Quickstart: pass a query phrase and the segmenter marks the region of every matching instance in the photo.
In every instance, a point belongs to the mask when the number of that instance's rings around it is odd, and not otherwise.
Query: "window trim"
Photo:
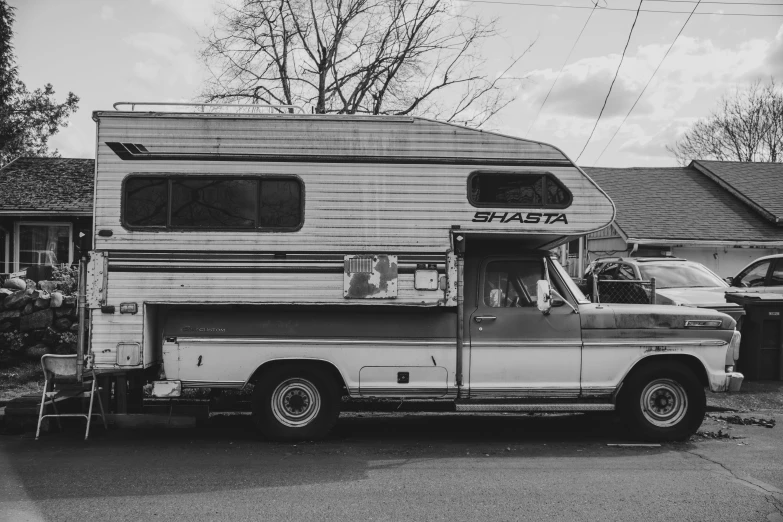
[[[573,203],[573,194],[567,186],[556,176],[552,172],[530,171],[481,170],[472,171],[468,176],[466,185],[467,191],[467,199],[471,206],[478,208],[513,208],[536,209],[564,209],[570,207]],[[545,180],[552,179],[567,193],[569,199],[566,204],[548,204],[546,201],[548,194],[545,182],[543,193],[544,201],[540,206],[536,205],[511,204],[487,203],[478,202],[473,200],[471,187],[473,179],[477,176],[482,175],[509,175],[544,177]]]
[[[478,305],[477,310],[483,308],[489,310],[497,310],[498,308],[487,305],[484,299],[484,290],[486,283],[486,277],[488,265],[494,262],[537,261],[541,263],[541,271],[545,272],[544,266],[547,261],[543,256],[539,257],[534,255],[528,256],[491,256],[483,259],[479,266],[480,270],[479,285],[477,289],[476,296]],[[519,307],[498,307],[504,309],[527,309],[536,308],[537,302],[533,301],[530,305]],[[537,295],[531,293],[531,297],[537,298]],[[545,273],[541,278],[545,277]]]
[[[152,172],[130,173],[123,178],[121,188],[120,222],[123,228],[130,231],[151,232],[243,232],[247,233],[272,232],[287,233],[296,232],[302,229],[305,223],[305,184],[301,177],[295,174],[216,174],[212,173],[204,174]],[[300,193],[300,219],[297,227],[233,227],[219,228],[197,227],[170,227],[173,193],[171,181],[175,179],[195,179],[193,178],[212,179],[247,179],[260,181],[267,180],[294,180],[299,183]],[[166,178],[168,185],[168,199],[166,211],[166,226],[148,226],[130,225],[126,219],[126,185],[129,180],[139,178]],[[259,200],[256,198],[256,221],[258,221],[259,207]]]
[[[783,271],[783,258],[773,258],[772,261],[773,261],[768,272],[765,286],[769,287],[776,286],[781,286],[779,285],[774,285],[772,280],[773,274],[777,271],[778,267]]]
[[[14,221],[14,259],[13,263],[14,267],[14,272],[20,272],[20,261],[19,257],[20,245],[20,226],[34,226],[38,225],[45,226],[67,226],[69,238],[68,245],[68,259],[67,264],[72,264],[73,262],[74,249],[73,240],[73,222],[40,221]]]

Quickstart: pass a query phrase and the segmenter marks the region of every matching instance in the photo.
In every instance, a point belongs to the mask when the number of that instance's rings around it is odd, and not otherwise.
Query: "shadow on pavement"
[[[606,447],[606,443],[628,440],[621,423],[612,415],[431,414],[350,413],[342,415],[329,438],[323,441],[288,444],[264,441],[256,434],[249,416],[215,416],[207,426],[192,429],[112,430],[105,432],[96,426],[88,443],[81,440],[81,428],[74,426],[62,433],[52,432],[35,441],[32,434],[0,437],[0,452],[18,486],[2,488],[0,500],[19,500],[24,495],[35,500],[103,496],[160,495],[340,482],[363,480],[371,470],[439,459],[518,459],[628,456],[628,452]],[[650,454],[672,450],[663,447],[644,449]]]

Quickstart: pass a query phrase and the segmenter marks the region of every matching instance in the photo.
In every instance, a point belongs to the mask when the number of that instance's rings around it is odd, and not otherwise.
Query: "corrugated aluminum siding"
[[[196,244],[200,251],[369,252],[444,252],[449,246],[448,229],[455,224],[467,231],[576,235],[608,225],[614,214],[609,198],[552,146],[425,120],[402,118],[269,116],[147,115],[140,113],[99,113],[95,223],[96,230],[111,229],[112,237],[95,237],[96,250],[192,250]],[[128,231],[121,226],[120,215],[122,179],[132,173],[253,174],[295,174],[303,180],[305,188],[305,225],[297,232],[278,232]],[[573,194],[573,204],[566,210],[569,224],[557,223],[552,225],[472,223],[476,211],[542,212],[538,209],[476,208],[467,203],[467,177],[472,171],[479,170],[547,171],[558,177]],[[139,143],[151,152],[289,155],[302,157],[302,162],[270,161],[121,160],[105,142]],[[313,155],[388,158],[389,163],[306,163],[307,157]],[[468,165],[394,163],[414,158],[448,162],[460,158],[479,163]],[[544,167],[490,165],[499,161],[547,162],[565,165]]]

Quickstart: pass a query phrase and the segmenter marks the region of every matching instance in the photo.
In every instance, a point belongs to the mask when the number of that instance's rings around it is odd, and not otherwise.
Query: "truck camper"
[[[79,345],[86,369],[151,382],[154,396],[177,397],[183,388],[241,389],[252,385],[253,415],[260,432],[276,440],[315,439],[330,431],[346,399],[387,398],[448,406],[458,412],[619,411],[639,437],[662,440],[685,439],[698,428],[705,412],[705,390],[738,390],[743,376],[733,371],[740,343],[733,318],[715,311],[673,306],[592,304],[586,299],[548,250],[612,223],[615,211],[611,199],[559,149],[546,144],[414,117],[221,112],[147,112],[131,109],[94,112],[97,128],[94,239],[83,281],[85,328]]]

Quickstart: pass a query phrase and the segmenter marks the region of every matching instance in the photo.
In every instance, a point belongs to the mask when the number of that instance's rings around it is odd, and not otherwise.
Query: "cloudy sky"
[[[722,95],[757,79],[777,78],[783,85],[783,0],[703,0],[645,93],[610,145],[604,150],[695,5],[691,0],[645,0],[617,80],[602,118],[579,163],[586,166],[672,166],[676,163],[666,149],[689,124],[708,114]],[[16,11],[14,46],[21,78],[32,89],[51,82],[62,100],[69,90],[81,97],[80,110],[52,141],[63,157],[93,157],[95,129],[90,112],[109,109],[117,101],[187,101],[195,98],[207,74],[197,58],[201,36],[214,21],[215,0],[10,0]],[[508,83],[518,98],[485,127],[508,134],[553,143],[576,160],[593,128],[627,40],[638,4],[637,0],[600,0],[600,5],[613,9],[596,9],[538,118],[537,113],[590,13],[591,0],[460,0],[466,10],[487,17],[497,17],[503,36],[487,44],[483,50],[488,68],[502,71],[510,59],[534,44],[510,75],[521,78]],[[732,12],[757,16],[731,16]]]

